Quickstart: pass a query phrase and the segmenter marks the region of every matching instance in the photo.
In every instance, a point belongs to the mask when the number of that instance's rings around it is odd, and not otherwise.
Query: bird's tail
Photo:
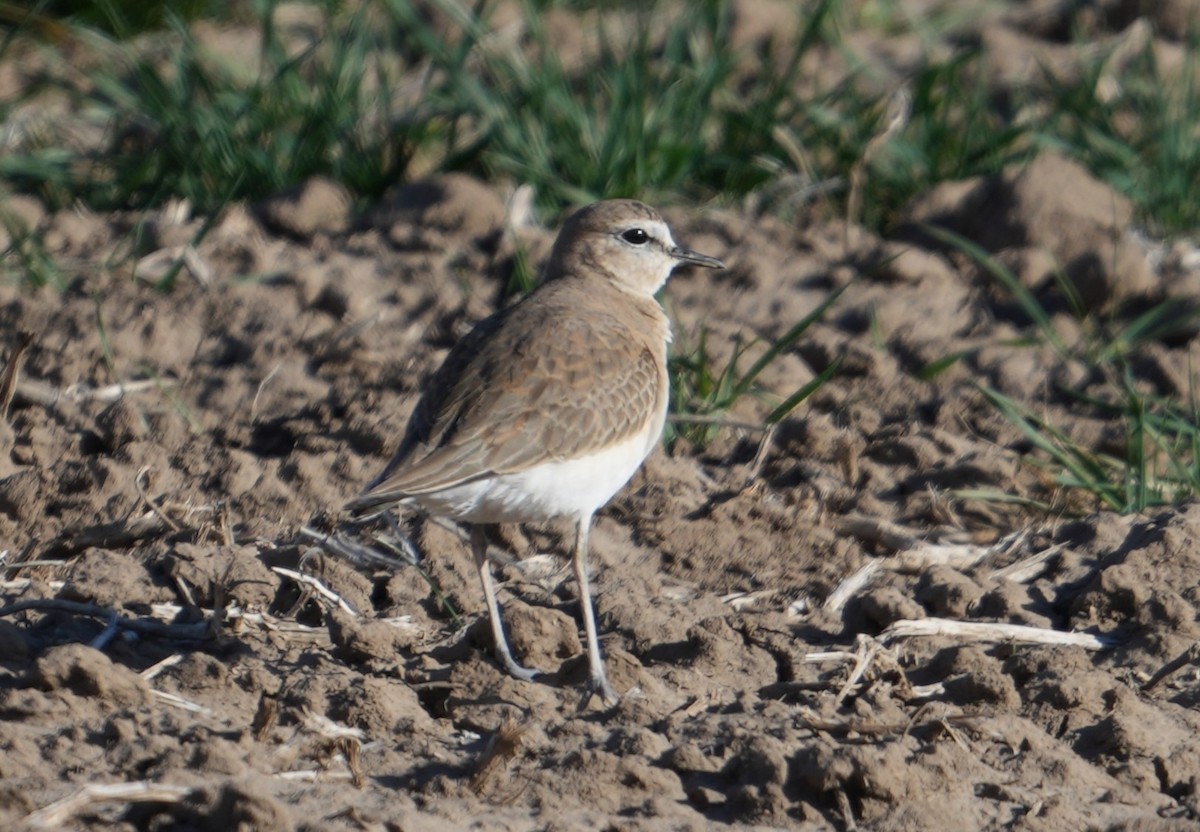
[[[344,510],[349,513],[352,520],[367,520],[382,514],[402,500],[404,495],[399,495],[394,492],[372,492],[368,490],[358,497],[345,503]]]

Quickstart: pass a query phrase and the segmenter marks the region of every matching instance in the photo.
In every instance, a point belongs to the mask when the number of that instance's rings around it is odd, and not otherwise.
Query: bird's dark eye
[[[622,239],[631,244],[636,245],[643,245],[649,240],[649,236],[646,231],[641,228],[633,228],[621,233]]]

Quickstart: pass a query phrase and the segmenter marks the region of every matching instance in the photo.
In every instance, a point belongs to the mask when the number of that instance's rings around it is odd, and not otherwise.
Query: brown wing
[[[659,363],[649,343],[608,311],[592,309],[583,314],[567,297],[564,304],[545,297],[538,304],[521,303],[485,321],[457,345],[432,379],[411,420],[399,452],[375,483],[348,507],[359,510],[450,488],[488,475],[518,472],[547,461],[586,455],[642,431],[658,407]]]

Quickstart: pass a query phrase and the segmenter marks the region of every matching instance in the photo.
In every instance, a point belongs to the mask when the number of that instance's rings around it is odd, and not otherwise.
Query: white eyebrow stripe
[[[669,229],[665,222],[654,220],[648,220],[630,225],[617,232],[618,237],[630,230],[640,228],[646,232],[650,238],[661,244],[668,249],[676,245]]]

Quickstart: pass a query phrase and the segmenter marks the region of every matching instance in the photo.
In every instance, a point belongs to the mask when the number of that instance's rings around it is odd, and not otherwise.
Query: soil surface
[[[891,240],[834,219],[781,220],[698,206],[666,210],[677,240],[728,263],[725,272],[680,271],[665,290],[679,349],[705,335],[716,368],[753,338],[745,363],[840,287],[845,291],[821,321],[761,377],[776,402],[840,359],[838,374],[776,430],[757,465],[761,433],[727,426],[703,449],[682,439],[661,450],[596,519],[592,588],[617,707],[579,702],[585,671],[565,528],[507,528],[496,546],[505,615],[518,660],[547,673],[537,684],[509,679],[492,660],[482,596],[462,534],[417,515],[399,518],[421,557],[420,567],[358,564],[322,551],[303,526],[384,550],[388,524],[352,529],[337,514],[389,457],[425,379],[459,336],[503,302],[518,248],[539,263],[554,231],[510,222],[504,189],[454,174],[404,185],[362,217],[337,185],[324,181],[224,214],[165,293],[152,285],[202,223],[175,207],[146,217],[48,210],[24,197],[5,201],[73,271],[65,293],[0,286],[0,358],[33,335],[0,440],[0,828],[224,829],[702,829],[725,824],[777,829],[1194,829],[1200,816],[1200,596],[1200,504],[1130,518],[1107,513],[1023,461],[1033,448],[978,392],[980,382],[1033,407],[1077,440],[1121,453],[1120,419],[1080,409],[1079,395],[1102,395],[1107,383],[1050,348],[1019,345],[1037,330],[983,268],[914,229],[931,221],[970,237],[1001,258],[1050,310],[1055,330],[1072,345],[1166,298],[1197,296],[1199,260],[1183,247],[1153,247],[1133,228],[1129,203],[1071,161],[1049,154],[988,180],[946,184],[918,199]],[[1055,49],[1052,3],[1027,3],[972,21],[973,35],[995,45],[995,84],[1002,85]],[[1187,331],[1146,347],[1132,369],[1147,392],[1186,398],[1200,345]],[[944,622],[1013,625],[1096,637],[1063,644],[1032,644],[1009,632],[946,631]],[[738,38],[770,38],[771,3],[742,3]],[[138,225],[149,247],[135,269],[103,269]],[[1074,284],[1090,315],[1083,325],[1062,301],[1058,273]],[[746,398],[728,419],[760,424],[772,401]],[[862,44],[863,53],[903,63],[912,43]],[[1162,50],[1178,50],[1169,22],[1187,3],[1161,3]],[[151,784],[106,800],[96,785]],[[927,381],[920,370],[956,353],[963,357]],[[1119,36],[1124,4],[1101,4]],[[970,498],[968,491],[997,491],[1015,502]],[[1052,517],[1022,501],[1054,505]]]

